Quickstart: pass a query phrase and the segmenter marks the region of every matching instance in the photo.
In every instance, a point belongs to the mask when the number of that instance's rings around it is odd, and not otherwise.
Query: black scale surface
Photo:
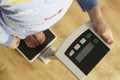
[[[41,52],[51,41],[55,39],[56,36],[48,29],[44,31],[44,33],[46,37],[46,39],[44,43],[39,46],[35,47],[36,48],[31,48],[27,47],[27,46],[24,41],[25,40],[21,40],[20,45],[19,44],[18,49],[29,59],[27,60],[32,60],[35,56],[39,54],[39,52]]]

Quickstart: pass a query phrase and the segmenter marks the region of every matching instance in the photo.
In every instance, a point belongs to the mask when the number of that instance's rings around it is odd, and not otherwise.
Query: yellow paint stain
[[[32,2],[34,0],[13,0],[11,1],[3,3],[6,5],[14,5],[21,4],[27,2]]]
[[[12,27],[13,30],[16,30],[16,26],[12,24],[6,19],[4,17],[5,22],[11,27]]]

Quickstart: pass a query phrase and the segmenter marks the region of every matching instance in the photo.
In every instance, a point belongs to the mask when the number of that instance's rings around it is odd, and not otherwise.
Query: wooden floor
[[[12,50],[4,47],[0,47],[0,80],[76,80],[78,79],[58,60],[53,60],[48,64],[47,65],[43,63],[38,59],[37,59],[31,63],[27,62],[21,54],[19,54],[16,50]],[[85,79],[86,80],[120,80],[120,51],[120,36],[120,1],[118,0],[100,0],[101,5],[101,9],[104,17],[110,26],[113,32],[114,38],[114,46],[112,49],[100,62],[90,73]],[[76,1],[74,1],[71,7],[64,17],[56,24],[52,27],[52,30],[56,33],[58,37],[56,41],[53,44],[54,47],[58,48],[58,47],[65,39],[69,34],[79,27],[79,25],[83,24],[84,22],[89,20],[87,13],[83,13],[78,5]]]

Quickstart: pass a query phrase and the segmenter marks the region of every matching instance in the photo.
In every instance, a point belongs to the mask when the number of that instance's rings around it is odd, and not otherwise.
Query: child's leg
[[[41,44],[45,41],[45,34],[43,32],[39,32],[41,33],[38,33],[34,35],[29,36],[24,40],[27,46],[31,48],[35,48],[35,47],[40,45]]]

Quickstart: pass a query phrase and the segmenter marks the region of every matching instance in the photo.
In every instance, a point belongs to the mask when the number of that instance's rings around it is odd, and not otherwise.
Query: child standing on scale
[[[47,29],[53,25],[62,18],[67,11],[70,6],[72,2],[72,0],[0,0],[0,45],[2,46],[6,46],[10,48],[14,49],[19,46],[20,40],[20,39],[24,39],[25,42],[27,46],[33,48],[41,44],[45,41],[45,35],[42,31],[46,30]],[[100,10],[98,0],[77,0],[83,11],[87,11],[93,26],[98,34],[107,42],[105,43],[112,44],[113,42],[113,40],[112,33],[108,25],[104,19]]]

